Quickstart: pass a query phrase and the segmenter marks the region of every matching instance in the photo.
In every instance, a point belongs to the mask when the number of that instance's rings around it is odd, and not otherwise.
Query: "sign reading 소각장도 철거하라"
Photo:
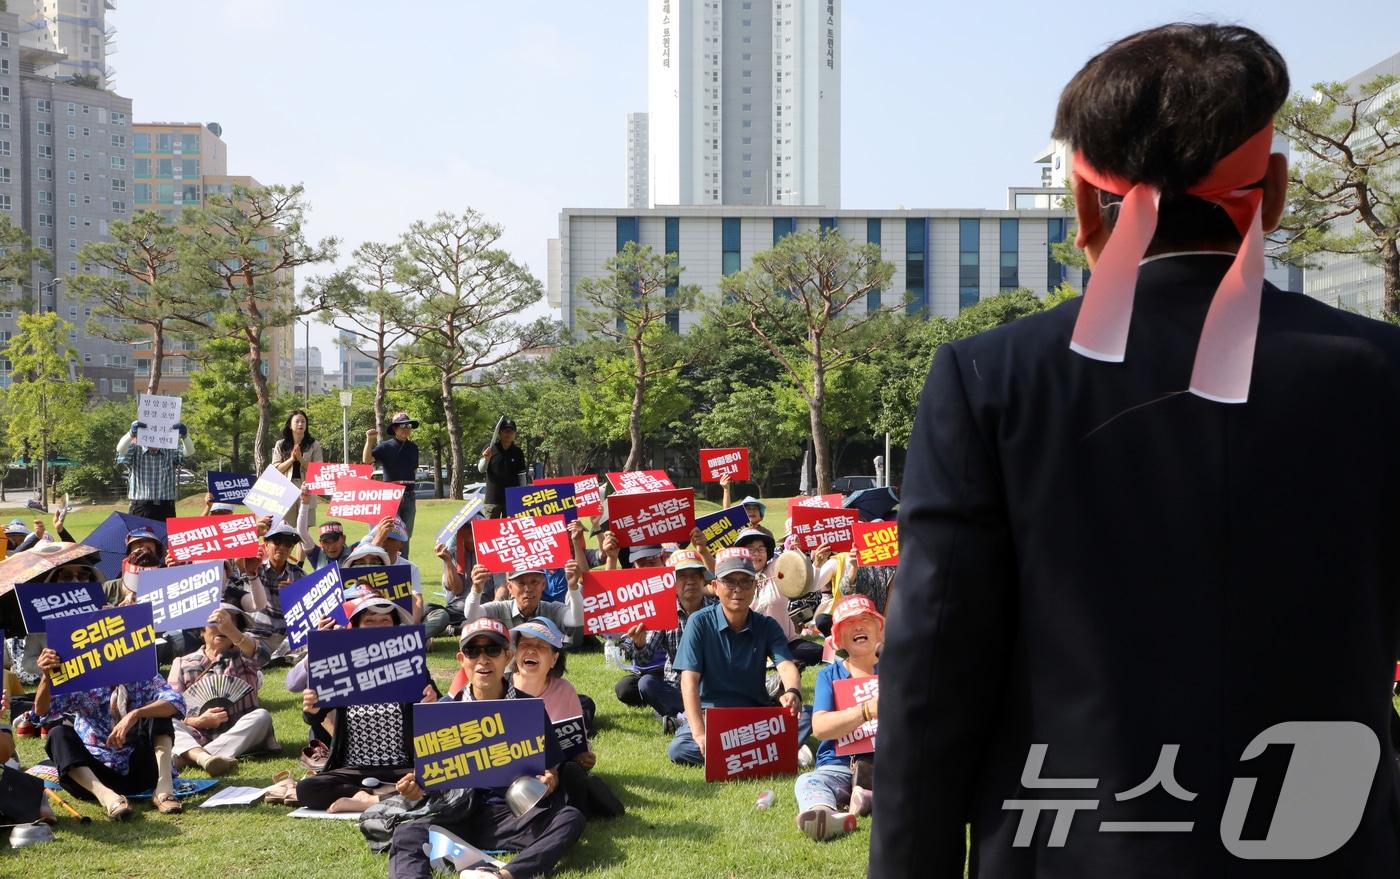
[[[292,649],[298,649],[306,643],[308,635],[324,617],[333,615],[334,610],[340,607],[343,591],[340,566],[334,564],[328,564],[281,588],[279,594],[287,631],[288,643]]]
[[[54,619],[88,613],[99,609],[107,602],[102,583],[48,582],[18,583],[14,589],[26,630],[30,634],[45,632],[48,622]]]
[[[373,474],[373,465],[332,462],[309,462],[307,466],[306,477],[303,483],[303,487],[315,494],[325,496],[333,495],[338,480],[348,476],[368,480]]]
[[[797,768],[797,721],[787,709],[782,707],[758,708],[709,708],[705,713],[706,737],[705,760],[705,781],[712,782],[794,773]]]
[[[144,426],[138,427],[135,441],[137,445],[149,448],[176,449],[179,444],[179,437],[175,425],[181,421],[182,398],[172,396],[139,394],[138,399],[137,421]]]
[[[549,485],[535,485],[505,488],[505,507],[507,515],[513,517],[527,516],[538,517],[549,515],[564,515],[566,522],[572,522],[578,518],[573,484],[560,483]]]
[[[423,625],[366,628],[311,630],[308,639],[308,687],[315,690],[320,708],[389,702],[414,703],[420,700],[429,680],[426,661],[426,643]]]
[[[415,777],[424,790],[431,792],[463,788],[491,789],[505,787],[522,775],[537,775],[545,772],[552,749],[547,736],[547,714],[541,698],[473,701],[443,701],[414,704],[413,711]]]
[[[853,539],[853,527],[859,516],[854,510],[813,507],[795,507],[792,514],[791,534],[798,538],[798,547],[809,553],[823,545],[829,546],[833,552],[847,552],[851,548]]]
[[[606,509],[609,529],[617,538],[622,547],[663,544],[670,542],[683,543],[689,541],[691,532],[695,528],[694,511],[694,488],[661,491],[617,493],[607,498]]]
[[[663,631],[677,628],[678,622],[675,588],[675,569],[668,567],[589,571],[583,577],[584,629],[586,635],[622,633],[641,622],[650,631]]]
[[[745,481],[750,478],[749,453],[748,448],[728,448],[726,449],[701,449],[699,462],[702,482],[718,482],[725,477],[738,481]]]
[[[541,478],[533,480],[533,485],[549,485],[569,483],[574,486],[575,506],[578,516],[597,517],[602,515],[602,494],[599,478],[595,475],[583,475]]]
[[[162,568],[149,568],[136,573],[136,601],[150,605],[153,612],[153,625],[161,632],[185,629],[202,628],[213,611],[218,609],[224,586],[224,568],[221,560]]]
[[[256,557],[259,553],[256,517],[250,514],[231,516],[179,517],[166,520],[168,558],[174,563]]]
[[[478,563],[494,573],[509,573],[528,570],[548,570],[562,567],[573,557],[564,516],[558,515],[537,518],[523,517],[507,519],[478,519],[471,522]]]
[[[845,710],[869,701],[878,697],[879,686],[878,675],[860,678],[847,678],[835,680],[833,684],[834,703],[837,710]],[[872,719],[864,722],[854,730],[838,738],[835,753],[839,756],[849,756],[874,752],[879,719]]]
[[[149,604],[138,604],[104,609],[49,621],[47,628],[48,646],[59,654],[61,665],[50,674],[54,696],[146,680],[158,674],[152,610]]]
[[[349,476],[343,476],[337,482],[326,515],[333,519],[349,519],[374,525],[382,519],[396,514],[406,487],[402,485]]]
[[[206,475],[207,487],[215,503],[241,503],[255,481],[253,475],[218,471],[208,471]]]

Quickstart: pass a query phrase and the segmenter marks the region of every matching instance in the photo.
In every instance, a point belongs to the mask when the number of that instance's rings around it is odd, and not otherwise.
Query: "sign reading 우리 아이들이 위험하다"
[[[745,481],[750,478],[749,453],[748,448],[730,448],[726,449],[701,449],[699,458],[701,482],[719,482],[725,475],[736,481]]]
[[[100,609],[107,602],[102,583],[48,582],[18,583],[14,589],[26,630],[30,634],[44,632],[50,620],[87,613]]]
[[[324,617],[331,615],[341,605],[343,591],[340,567],[334,563],[330,563],[295,581],[280,588],[279,597],[283,610],[289,646],[293,649],[298,649],[306,643],[308,635]]]
[[[152,611],[150,605],[138,603],[122,607],[110,608],[53,620],[47,624],[48,646],[59,654],[61,666],[50,674],[54,696],[146,680],[156,677],[158,672]]]
[[[319,707],[338,707],[389,702],[414,703],[420,700],[429,681],[426,660],[426,642],[423,625],[412,625],[353,629],[311,630],[308,639],[308,687],[316,691]]]
[[[299,499],[300,489],[273,465],[269,465],[262,473],[242,501],[244,505],[260,516],[269,516],[276,520],[282,520],[290,508]]]
[[[402,485],[346,476],[338,480],[326,514],[329,519],[349,519],[374,525],[382,519],[396,514],[406,487]]]
[[[613,487],[615,493],[650,492],[669,490],[676,488],[666,471],[660,469],[645,471],[630,471],[610,472],[607,477],[609,482]]]
[[[853,525],[853,548],[858,552],[858,564],[863,567],[874,566],[897,566],[899,557],[898,528],[897,522],[858,522]]]
[[[787,709],[782,707],[758,708],[711,708],[706,710],[705,781],[712,782],[795,773],[797,769],[797,721]]]
[[[878,675],[860,678],[847,678],[835,680],[833,684],[834,703],[837,710],[845,710],[877,698],[879,689]],[[835,753],[839,756],[849,756],[859,754],[874,753],[879,719],[873,719],[864,722],[854,730],[838,738]]]
[[[607,499],[606,508],[609,529],[623,547],[660,544],[670,542],[683,543],[689,541],[691,532],[695,528],[694,511],[694,489],[687,488],[652,492],[615,493]]]
[[[215,503],[241,503],[256,480],[252,475],[218,471],[208,471],[206,475],[207,487]]]
[[[203,628],[210,614],[219,607],[224,585],[224,568],[221,560],[194,564],[141,570],[136,576],[136,601],[150,605],[153,612],[153,624],[159,632],[187,629]]]
[[[545,570],[562,568],[573,555],[564,517],[559,515],[538,518],[522,517],[507,519],[478,519],[471,522],[478,563],[494,573],[509,573],[528,570]]]
[[[139,394],[138,399],[137,421],[146,426],[138,428],[135,443],[140,446],[150,448],[176,449],[179,445],[179,437],[175,425],[181,421],[182,402],[181,398],[172,396]]]
[[[734,545],[741,530],[748,526],[748,516],[743,506],[739,505],[697,518],[694,526],[700,530],[705,543],[712,552]]]
[[[574,487],[576,512],[579,516],[598,517],[602,515],[602,494],[599,478],[595,475],[581,475],[544,478],[533,480],[533,485],[549,485],[571,483]]]
[[[813,507],[795,507],[792,516],[791,533],[798,538],[798,548],[810,552],[826,544],[835,552],[846,552],[852,547],[853,527],[859,516],[854,510]]]
[[[309,462],[307,466],[303,487],[315,494],[325,496],[333,495],[338,480],[347,476],[369,480],[373,472],[373,465],[333,462]]]
[[[259,553],[256,517],[250,514],[232,516],[182,517],[167,519],[167,554],[170,561],[175,563],[257,557]]]
[[[548,733],[547,714],[542,699],[512,699],[475,701],[443,701],[414,704],[413,713],[415,778],[425,791],[443,791],[458,788],[492,789],[506,787],[521,775],[541,775],[550,764],[548,755],[554,751]]]
[[[573,484],[561,483],[550,485],[535,485],[504,488],[506,516],[515,517],[525,516],[538,517],[549,515],[564,515],[566,522],[575,521],[578,517]]]
[[[386,566],[358,567],[341,569],[343,592],[349,597],[355,589],[369,590],[399,606],[411,620],[413,607],[412,569],[407,564]],[[349,622],[345,602],[341,602],[331,613],[332,618],[341,626],[348,626]]]
[[[590,571],[583,576],[584,630],[586,635],[623,633],[640,622],[650,631],[663,631],[677,628],[678,620],[675,586],[675,569],[668,567]]]

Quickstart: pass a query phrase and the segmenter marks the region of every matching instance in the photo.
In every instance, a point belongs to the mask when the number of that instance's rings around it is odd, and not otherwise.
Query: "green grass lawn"
[[[664,755],[667,739],[649,710],[630,709],[617,702],[611,689],[618,675],[596,652],[569,657],[568,679],[597,702],[599,730],[592,743],[600,758],[596,769],[612,786],[629,810],[623,818],[590,822],[580,843],[554,874],[563,877],[814,877],[850,879],[864,875],[869,836],[868,820],[851,836],[816,845],[796,830],[792,777],[706,785],[702,770],[673,766]],[[61,816],[57,843],[17,851],[0,850],[0,876],[93,877],[221,876],[252,877],[341,877],[383,875],[387,859],[370,853],[353,822],[289,820],[287,807],[264,805],[203,810],[198,797],[187,800],[185,814],[161,817],[145,802],[135,803],[137,817],[121,826],[105,820],[94,804],[73,803],[94,822],[86,826]],[[246,758],[227,784],[267,786],[276,770],[296,768],[296,752],[306,738],[297,696],[284,690],[285,669],[272,669],[262,691],[262,704],[273,712],[284,755]],[[459,505],[448,501],[420,501],[415,530],[429,539]],[[442,637],[431,646],[430,666],[440,686],[446,686],[454,669],[455,644]],[[437,591],[438,570],[425,538],[414,542],[411,555],[424,568],[426,592]],[[113,509],[104,506],[73,512],[69,531],[82,538]],[[43,759],[42,742],[21,738],[18,749],[26,766]],[[753,803],[764,788],[774,789],[777,799],[769,811],[754,810]],[[786,504],[780,499],[770,502],[769,527],[781,527]],[[198,515],[203,502],[182,502],[181,515]],[[352,538],[364,532],[363,526],[351,526]],[[803,676],[809,692],[814,673]],[[203,777],[199,770],[187,770],[189,777]]]

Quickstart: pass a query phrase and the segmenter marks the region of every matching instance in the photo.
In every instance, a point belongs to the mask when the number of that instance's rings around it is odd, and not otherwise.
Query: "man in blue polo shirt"
[[[756,573],[748,550],[732,547],[720,551],[716,558],[715,592],[720,602],[690,614],[672,667],[680,672],[680,685],[685,714],[667,750],[671,761],[685,765],[704,765],[705,731],[703,709],[714,707],[765,707],[772,704],[765,685],[767,661],[773,659],[785,688],[778,702],[798,718],[799,745],[806,740],[810,732],[810,715],[801,708],[800,672],[794,662],[784,632],[772,618],[749,610],[756,591]]]

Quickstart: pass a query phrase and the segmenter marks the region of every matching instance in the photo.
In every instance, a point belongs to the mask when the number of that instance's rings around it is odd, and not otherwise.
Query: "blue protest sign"
[[[563,515],[566,522],[572,522],[578,518],[576,507],[575,486],[571,483],[551,483],[553,484],[512,487],[505,488],[505,508],[508,517],[540,517],[548,515]]]
[[[743,506],[739,505],[704,516],[696,519],[695,527],[700,530],[710,550],[714,551],[733,545],[740,531],[748,525],[748,516]]]
[[[207,484],[209,493],[213,496],[214,502],[231,503],[242,503],[255,481],[253,475],[216,471],[207,471]]]
[[[48,621],[55,619],[98,610],[107,602],[101,583],[59,583],[31,582],[16,584],[16,595],[27,632],[31,634],[45,632]]]
[[[54,695],[58,695],[152,679],[158,672],[155,644],[156,637],[151,605],[139,603],[122,607],[112,608],[51,620],[47,627],[48,646],[58,653],[62,663],[51,675]]]
[[[151,605],[153,612],[153,624],[159,632],[203,627],[210,613],[218,609],[224,586],[223,561],[210,561],[164,568],[145,569],[136,574],[136,600]]]
[[[582,715],[562,720],[556,723],[551,723],[551,732],[564,760],[569,760],[589,750],[585,727]]]
[[[242,503],[260,516],[270,516],[275,520],[282,519],[290,507],[299,499],[300,489],[271,464],[263,472],[244,497]]]
[[[416,704],[413,709],[415,777],[426,791],[443,791],[458,788],[503,788],[522,775],[538,775],[547,769],[546,711],[541,699],[454,701]]]
[[[332,562],[281,588],[279,594],[287,628],[288,643],[292,649],[297,649],[306,644],[309,632],[325,617],[332,614],[339,606],[342,599],[342,581],[339,566]]]
[[[411,619],[413,608],[412,569],[406,565],[359,567],[341,569],[344,594],[349,598],[355,590],[368,589],[392,601],[405,611]],[[348,619],[343,604],[339,604],[330,613],[339,626],[348,626]]]
[[[308,639],[308,687],[316,691],[319,706],[326,707],[392,702],[413,703],[420,699],[429,680],[426,661],[426,640],[423,625],[350,629],[312,630]]]
[[[484,505],[484,501],[479,499],[467,503],[453,515],[435,537],[435,543],[445,546],[450,549],[455,548],[457,533],[470,521],[477,516]]]

